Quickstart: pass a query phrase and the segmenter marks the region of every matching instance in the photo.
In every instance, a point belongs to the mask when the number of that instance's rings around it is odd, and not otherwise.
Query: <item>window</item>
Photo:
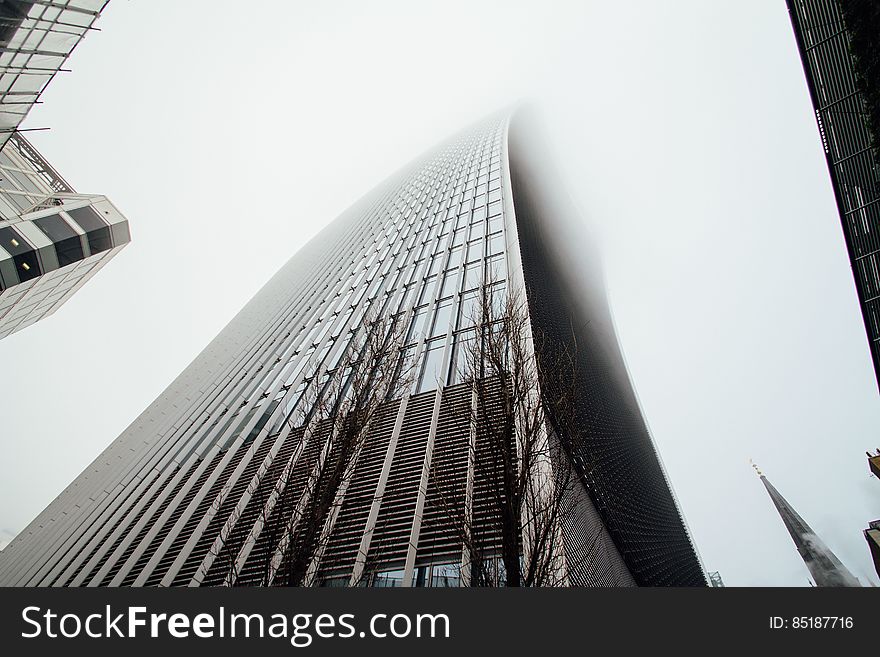
[[[471,349],[475,335],[473,330],[456,334],[454,338],[453,355],[447,380],[447,385],[453,385],[462,382],[469,373],[470,366],[469,361],[472,356]]]
[[[445,272],[440,294],[441,299],[450,296],[457,292],[458,282],[458,269],[453,269]]]
[[[429,342],[426,347],[426,351],[424,357],[424,361],[418,386],[417,393],[435,389],[442,384],[442,370],[444,347],[444,339],[440,338]]]
[[[489,256],[497,255],[503,253],[504,249],[504,242],[503,237],[501,233],[498,233],[493,236],[489,238],[488,251]]]
[[[438,274],[442,268],[443,260],[445,254],[441,253],[432,257],[429,270],[427,275],[432,276]]]
[[[492,233],[500,232],[503,227],[503,215],[498,215],[489,220],[489,232]]]
[[[435,337],[445,335],[449,329],[452,311],[452,298],[438,303],[436,309],[430,337]]]
[[[349,583],[349,577],[343,577],[328,577],[321,580],[320,585],[322,587],[347,587]]]
[[[486,280],[489,282],[500,282],[506,278],[506,268],[504,260],[502,256],[495,256],[486,261]]]
[[[403,389],[403,383],[411,383],[411,377],[413,373],[415,362],[416,347],[412,346],[403,350],[395,377],[395,381],[393,387],[395,394],[400,394],[407,391]],[[407,388],[412,387],[409,384]]]
[[[371,586],[380,588],[391,587],[401,587],[403,582],[404,570],[396,570],[394,571],[390,571],[375,573],[372,578]]]
[[[410,343],[417,341],[424,335],[425,330],[424,325],[428,310],[428,306],[423,306],[416,309],[413,316],[407,338],[407,342]]]
[[[460,570],[458,564],[437,564],[432,567],[430,587],[458,587],[460,582]]]
[[[474,320],[478,319],[477,314],[479,310],[478,293],[475,291],[462,294],[461,303],[459,311],[459,318],[457,328],[460,329],[474,325]]]
[[[459,564],[449,563],[447,564],[430,564],[416,567],[413,573],[412,587],[460,587],[460,568]]]
[[[469,264],[465,267],[464,282],[464,290],[466,291],[475,289],[479,286],[481,278],[482,263],[478,262]]]
[[[455,268],[459,266],[462,260],[463,252],[463,248],[460,246],[452,249],[449,260],[447,264],[448,269]]]
[[[468,246],[467,261],[470,262],[483,258],[483,240],[480,239],[469,241]]]
[[[31,245],[12,227],[2,227],[0,231],[0,242],[6,251],[12,255],[15,268],[20,282],[24,282],[38,277],[43,273],[35,251]],[[13,285],[16,281],[6,281],[7,286]]]
[[[437,278],[436,274],[427,278],[424,283],[419,300],[419,304],[426,304],[433,300],[434,296],[434,285]]]
[[[93,254],[111,249],[113,245],[109,226],[105,223],[97,212],[90,205],[85,207],[67,210],[67,214],[86,232],[90,253]]]

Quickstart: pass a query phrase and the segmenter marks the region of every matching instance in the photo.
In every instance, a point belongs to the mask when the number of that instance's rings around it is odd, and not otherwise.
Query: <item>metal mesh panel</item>
[[[800,52],[833,187],[869,342],[876,375],[880,385],[880,332],[878,256],[880,252],[880,164],[877,160],[877,146],[873,145],[867,121],[868,115],[865,98],[859,90],[853,59],[849,48],[850,38],[838,0],[786,0]]]

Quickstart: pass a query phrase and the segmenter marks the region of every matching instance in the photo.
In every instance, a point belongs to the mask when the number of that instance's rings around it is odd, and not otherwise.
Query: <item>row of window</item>
[[[23,234],[20,226],[0,226],[0,244],[12,257],[14,268],[0,267],[0,285],[5,289],[40,276],[47,272],[82,260],[86,257],[111,249],[113,242],[110,228],[91,206],[66,210],[67,216],[86,234],[81,237],[61,214],[57,214],[35,219],[29,222],[38,228],[52,243],[56,262],[47,261],[41,257],[36,247]]]
[[[438,588],[459,587],[461,582],[459,564],[451,563],[421,565],[414,569],[411,586],[416,587],[433,587]],[[385,588],[394,588],[403,586],[405,572],[401,570],[392,570],[373,573],[366,575],[360,585],[364,587]],[[347,587],[350,581],[350,577],[341,576],[324,578],[319,584],[323,587]]]
[[[465,291],[477,288],[482,270],[482,259],[487,252],[493,257],[494,268],[503,271],[503,222],[500,185],[500,149],[493,147],[491,167],[484,161],[490,147],[497,141],[482,139],[480,160],[464,164],[463,171],[449,178],[446,195],[463,194],[466,189],[486,185],[486,201],[475,209],[472,199],[465,204],[466,210],[460,214],[462,197],[438,196],[436,188],[415,182],[422,173],[415,176],[383,203],[379,203],[366,221],[375,222],[376,228],[372,241],[349,266],[350,274],[339,273],[335,294],[327,294],[306,325],[302,325],[288,347],[286,361],[296,360],[292,368],[284,367],[273,378],[283,377],[282,400],[285,418],[290,417],[303,395],[304,382],[292,391],[293,383],[323,362],[338,337],[349,328],[358,326],[367,310],[360,306],[365,297],[370,304],[382,303],[382,313],[387,313],[401,280],[408,281],[397,304],[397,313],[409,311],[419,295],[422,305],[432,302],[437,278],[442,275],[440,314],[433,323],[437,330],[450,325],[454,302],[451,298],[459,289],[459,266],[463,259],[469,263],[464,270],[463,283]],[[472,184],[457,181],[469,169],[474,173]],[[461,155],[457,154],[446,166],[462,168]],[[429,367],[441,354],[430,348]],[[397,269],[392,281],[392,267],[402,257],[407,259]],[[341,344],[336,351],[337,362],[346,350]],[[257,388],[266,390],[277,384],[268,381]],[[426,386],[432,375],[424,374],[421,378]],[[333,369],[338,363],[328,363],[326,368]],[[420,195],[414,187],[422,186]],[[495,271],[493,278],[503,278]]]

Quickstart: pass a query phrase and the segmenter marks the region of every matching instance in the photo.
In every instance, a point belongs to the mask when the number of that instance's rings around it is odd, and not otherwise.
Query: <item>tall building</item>
[[[284,564],[301,558],[300,544],[324,538],[309,554],[306,577],[295,582],[329,586],[473,586],[476,550],[501,584],[510,579],[509,569],[494,556],[512,544],[523,553],[536,537],[501,535],[494,516],[501,488],[497,453],[468,411],[482,404],[472,381],[462,380],[457,366],[475,334],[473,309],[486,289],[501,300],[509,290],[525,290],[528,335],[539,335],[551,347],[534,353],[568,352],[576,362],[572,414],[584,437],[575,444],[549,425],[546,432],[559,439],[548,469],[574,463],[576,476],[566,494],[566,512],[553,527],[559,537],[554,558],[568,584],[594,586],[667,585],[706,586],[704,573],[657,455],[629,379],[589,245],[571,234],[571,213],[525,118],[493,117],[460,134],[394,176],[339,217],[290,260],[149,408],[29,525],[0,555],[0,585],[148,585],[171,586],[280,584]],[[364,439],[343,462],[339,439],[356,413],[329,417],[310,390],[323,391],[355,370],[346,355],[359,335],[373,330],[384,319],[399,330],[402,368],[413,374],[399,395],[382,396]],[[310,504],[328,495],[321,478],[342,462],[351,473],[329,490],[330,503],[310,515]],[[539,384],[549,391],[555,413],[564,392],[545,367]],[[503,389],[492,386],[483,408],[495,420]],[[336,401],[360,395],[353,385]]]
[[[756,468],[760,478],[803,560],[812,576],[817,587],[861,587],[860,583],[849,571],[821,539],[759,470]]]
[[[876,375],[880,384],[880,236],[880,91],[876,62],[880,49],[877,33],[880,29],[880,16],[876,2],[856,0],[786,0],[800,53],[836,200]]]
[[[0,339],[53,313],[130,241],[128,221],[105,196],[77,194],[19,132],[10,136],[0,152]]]
[[[109,200],[99,195],[78,194],[17,130],[20,123],[75,47],[92,28],[106,2],[85,0],[45,3],[6,0],[0,3],[0,339],[53,313],[130,240],[127,221]]]

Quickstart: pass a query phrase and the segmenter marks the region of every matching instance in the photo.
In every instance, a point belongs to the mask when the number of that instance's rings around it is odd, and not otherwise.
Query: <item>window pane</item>
[[[67,212],[79,226],[85,230],[87,234],[87,238],[91,255],[111,249],[112,247],[112,240],[109,226],[106,225],[98,214],[93,208],[87,206],[85,207],[69,210]]]
[[[435,337],[446,334],[450,327],[450,322],[452,310],[452,299],[447,300],[439,303],[437,307],[430,337]]]
[[[456,269],[445,272],[441,290],[440,297],[443,298],[450,296],[457,292],[458,274],[458,270]]]
[[[470,345],[473,344],[473,331],[457,334],[454,339],[453,357],[450,366],[450,370],[447,379],[448,385],[462,382],[465,378],[469,376],[471,367],[468,360],[471,358],[470,349]]]
[[[424,362],[417,392],[421,392],[436,389],[438,385],[442,383],[441,379],[444,349],[443,351],[443,339],[429,342],[424,358]]]
[[[407,342],[414,342],[424,336],[424,324],[428,311],[427,305],[423,307],[419,308],[414,312],[407,339]]]

